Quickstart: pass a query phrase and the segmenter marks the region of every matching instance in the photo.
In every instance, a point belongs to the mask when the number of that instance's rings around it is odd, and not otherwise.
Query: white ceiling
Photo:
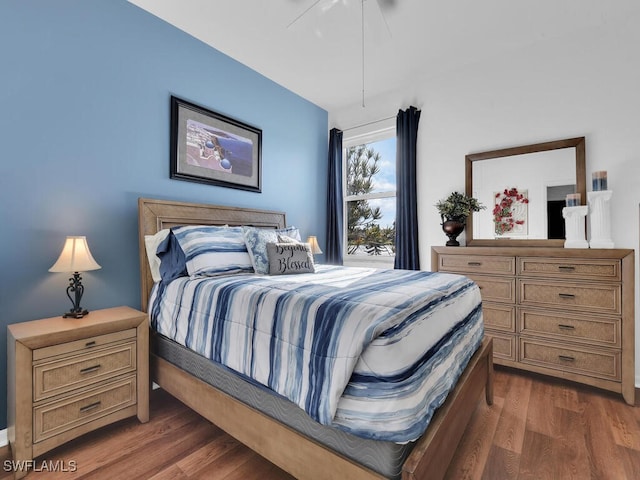
[[[381,8],[377,0],[128,0],[133,3],[172,24],[330,112],[361,104],[364,84],[364,100],[409,87],[423,79],[439,75],[464,65],[482,61],[508,51],[522,49],[533,44],[575,34],[579,30],[602,27],[640,9],[640,2],[634,0],[395,0],[393,8]],[[362,9],[364,9],[364,83],[362,56]]]

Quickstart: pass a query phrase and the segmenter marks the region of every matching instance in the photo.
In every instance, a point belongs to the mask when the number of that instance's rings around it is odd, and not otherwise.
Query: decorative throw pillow
[[[189,276],[198,275],[213,276],[234,273],[249,273],[253,271],[251,260],[243,236],[242,227],[192,226],[185,226],[171,229],[185,255],[186,266]]]
[[[306,243],[268,243],[267,247],[269,266],[269,275],[278,275],[308,273],[315,273],[315,267],[310,245]]]
[[[301,243],[301,241],[286,235],[279,234],[278,233],[277,238],[278,243]]]
[[[251,260],[255,272],[259,274],[269,274],[269,262],[266,247],[267,243],[278,243],[278,235],[283,235],[298,241],[301,239],[299,231],[296,227],[289,227],[281,229],[277,229],[259,228],[247,226],[242,227],[244,238]]]

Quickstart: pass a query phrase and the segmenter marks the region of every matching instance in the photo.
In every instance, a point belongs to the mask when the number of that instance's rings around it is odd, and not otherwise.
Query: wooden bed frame
[[[328,479],[342,478],[351,480],[384,478],[379,474],[347,458],[187,373],[151,352],[151,379],[169,393],[253,450],[297,478]],[[490,338],[485,338],[480,349],[473,356],[455,388],[434,415],[426,432],[418,441],[403,466],[402,479],[437,479],[443,477],[483,390],[488,404],[493,404],[493,377],[492,342]],[[285,213],[279,212],[139,198],[139,240],[142,308],[146,311],[150,292],[153,284],[145,249],[144,236],[154,234],[162,229],[180,225],[249,225],[271,228],[283,228],[286,224]]]

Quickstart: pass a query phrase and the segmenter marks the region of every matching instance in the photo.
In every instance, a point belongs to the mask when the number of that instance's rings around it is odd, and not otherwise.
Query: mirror
[[[466,228],[466,245],[471,246],[547,246],[562,247],[564,243],[564,221],[562,213],[567,193],[580,193],[580,204],[586,204],[585,137],[574,138],[477,153],[467,155],[465,164],[466,178],[465,193],[476,198],[487,208],[468,217]]]

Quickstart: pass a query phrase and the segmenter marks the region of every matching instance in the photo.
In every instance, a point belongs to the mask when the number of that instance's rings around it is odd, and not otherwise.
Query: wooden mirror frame
[[[468,196],[472,196],[473,192],[472,182],[473,162],[517,155],[568,148],[575,148],[576,156],[576,193],[581,193],[581,203],[586,205],[586,177],[585,154],[585,137],[573,138],[514,147],[484,152],[469,154],[465,156],[465,191]],[[466,227],[466,246],[515,246],[530,247],[535,246],[564,247],[564,239],[473,239],[473,214],[467,218]]]

